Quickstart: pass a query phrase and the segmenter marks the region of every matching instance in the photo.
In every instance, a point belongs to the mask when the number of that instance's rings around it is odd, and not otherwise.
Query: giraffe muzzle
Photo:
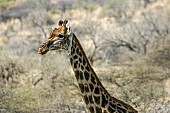
[[[40,47],[39,49],[38,47],[38,54],[44,55],[45,54],[48,52],[48,49],[44,49]]]

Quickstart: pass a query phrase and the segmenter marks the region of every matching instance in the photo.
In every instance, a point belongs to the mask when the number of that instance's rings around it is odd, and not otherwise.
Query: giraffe
[[[76,36],[71,30],[67,23],[69,22],[66,20],[60,20],[58,23],[58,27],[53,29],[50,34],[49,38],[44,41],[40,46],[38,50],[38,53],[44,55],[42,54],[46,54],[49,51],[61,49],[67,51],[67,52],[69,56],[71,65],[75,74],[80,91],[83,99],[89,112],[92,113],[137,113],[139,112],[130,105],[116,98],[111,96],[104,87],[99,80],[99,79],[90,64],[85,54],[79,41],[76,37]]]

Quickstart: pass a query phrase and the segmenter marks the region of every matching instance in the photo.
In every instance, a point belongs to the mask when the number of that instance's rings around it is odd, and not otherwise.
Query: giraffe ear
[[[72,32],[70,26],[67,26],[67,34],[70,35],[71,35]]]

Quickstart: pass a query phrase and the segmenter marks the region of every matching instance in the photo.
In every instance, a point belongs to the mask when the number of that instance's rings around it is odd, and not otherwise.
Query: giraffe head
[[[69,40],[68,39],[72,33],[70,29],[71,28],[67,26],[68,21],[66,20],[62,21],[61,19],[58,23],[58,24],[57,28],[53,28],[53,29],[50,34],[49,38],[48,38],[42,43],[38,49],[38,53],[44,55],[42,54],[46,54],[48,51],[62,49],[67,49],[66,46],[67,48],[66,44],[67,45]]]

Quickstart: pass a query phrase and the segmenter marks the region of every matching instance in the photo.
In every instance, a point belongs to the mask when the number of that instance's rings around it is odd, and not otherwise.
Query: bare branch
[[[43,27],[41,27],[43,26],[38,23],[37,23],[36,19],[35,21],[33,21],[36,26],[40,28],[45,38],[47,38],[47,35]]]

